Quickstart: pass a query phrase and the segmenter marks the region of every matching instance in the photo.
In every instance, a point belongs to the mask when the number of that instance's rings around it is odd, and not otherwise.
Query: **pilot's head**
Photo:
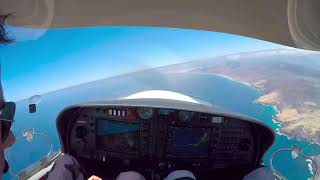
[[[0,14],[0,49],[1,47],[2,46],[12,42],[13,40],[7,37],[7,33],[4,26],[5,21],[9,15],[10,14]],[[5,101],[4,100],[3,92],[1,82],[1,63],[0,65],[0,109],[2,109]]]
[[[7,33],[4,26],[5,21],[7,18],[8,16],[9,18],[9,14],[0,14],[0,45],[11,43],[13,41],[12,39],[7,37]]]
[[[2,179],[3,170],[5,166],[5,163],[4,150],[9,147],[13,144],[15,139],[10,129],[3,129],[1,119],[0,120],[0,179]],[[12,39],[7,38],[5,29],[4,24],[4,23],[6,19],[9,15],[8,14],[2,15],[0,13],[0,47],[13,41],[12,40]],[[3,93],[1,82],[1,63],[0,66],[0,110],[2,110],[4,106],[5,102],[4,98]],[[6,134],[6,138],[3,140],[2,134]],[[3,133],[7,131],[9,133]]]

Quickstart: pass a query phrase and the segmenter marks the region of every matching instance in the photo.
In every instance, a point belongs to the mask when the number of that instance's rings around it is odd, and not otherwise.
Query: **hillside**
[[[265,94],[256,101],[266,104],[275,105],[280,112],[274,119],[281,122],[283,126],[280,130],[291,136],[295,136],[304,138],[314,142],[320,142],[320,57],[320,53],[298,50],[281,49],[283,50],[274,50],[243,53],[219,57],[203,60],[184,63],[179,66],[175,65],[164,68],[169,72],[185,72],[208,73],[219,74],[230,77],[235,80],[245,82],[257,88]]]

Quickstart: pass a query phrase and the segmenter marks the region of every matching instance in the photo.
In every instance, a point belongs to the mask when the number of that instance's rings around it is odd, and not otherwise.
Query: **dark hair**
[[[0,14],[0,44],[7,44],[13,42],[13,39],[7,37],[7,33],[4,26],[5,22],[5,20],[11,15],[9,14]]]

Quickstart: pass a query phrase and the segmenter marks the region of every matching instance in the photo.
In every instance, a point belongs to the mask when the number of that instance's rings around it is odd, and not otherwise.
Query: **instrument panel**
[[[78,110],[73,122],[69,126],[68,148],[71,154],[73,154],[77,157],[92,159],[101,162],[106,162],[118,160],[126,160],[130,162],[137,160],[141,160],[148,161],[147,166],[153,165],[157,168],[168,168],[174,166],[191,166],[201,168],[223,168],[247,166],[251,166],[258,161],[260,140],[254,135],[257,130],[254,124],[231,117],[218,114],[170,108],[150,107],[122,106],[110,106],[84,107]]]

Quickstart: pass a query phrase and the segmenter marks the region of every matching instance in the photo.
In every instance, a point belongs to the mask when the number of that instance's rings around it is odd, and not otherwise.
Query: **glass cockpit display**
[[[111,121],[103,119],[97,119],[96,122],[96,145],[97,149],[101,150],[105,150],[115,152],[131,154],[136,154],[139,152],[140,126],[139,124],[129,123],[125,122],[121,122]]]
[[[210,140],[211,133],[210,129],[206,128],[192,128],[174,127],[172,137],[171,154],[176,157],[207,157],[209,152]]]

